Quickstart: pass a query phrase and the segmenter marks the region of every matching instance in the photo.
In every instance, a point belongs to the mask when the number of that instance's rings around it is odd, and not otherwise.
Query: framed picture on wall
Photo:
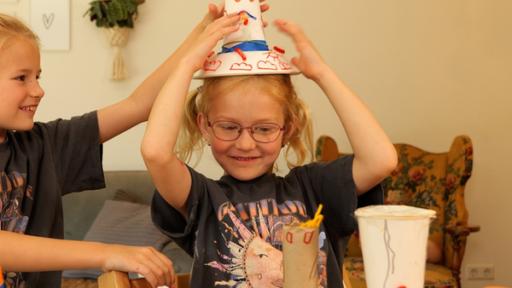
[[[30,4],[30,19],[31,27],[40,38],[42,50],[49,50],[66,51],[70,49],[70,0],[32,0]]]

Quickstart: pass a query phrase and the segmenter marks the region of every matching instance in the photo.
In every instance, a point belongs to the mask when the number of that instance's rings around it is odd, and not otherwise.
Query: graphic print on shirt
[[[274,199],[264,199],[257,202],[243,203],[234,206],[228,202],[220,206],[217,212],[217,218],[223,226],[220,232],[223,239],[222,243],[216,243],[219,259],[211,261],[206,264],[209,268],[225,273],[226,278],[216,279],[215,286],[243,288],[283,287],[283,268],[282,239],[283,225],[294,223],[307,219],[305,205],[299,201],[286,201],[282,204],[278,204]],[[324,242],[325,238],[325,231],[320,233],[318,264],[319,278],[319,287],[326,287],[327,277],[325,273],[326,267],[326,252],[321,249],[326,249]]]
[[[7,175],[3,170],[0,174],[0,229],[6,231],[10,231],[18,233],[24,233],[28,223],[28,217],[22,214],[22,206],[25,196],[28,199],[33,200],[32,187],[26,184],[26,175],[16,172],[11,172]]]
[[[0,230],[9,231],[23,234],[27,227],[29,217],[23,215],[22,210],[23,201],[33,201],[33,190],[31,186],[27,184],[26,175],[16,172],[11,172],[7,175],[4,171],[0,171]],[[5,281],[6,287],[22,287],[23,279],[21,273],[9,272],[5,272]]]

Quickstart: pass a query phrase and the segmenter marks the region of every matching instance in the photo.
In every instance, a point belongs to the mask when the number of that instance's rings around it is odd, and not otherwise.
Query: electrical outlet
[[[494,273],[494,265],[492,264],[480,264],[476,265],[467,265],[466,268],[466,278],[469,280],[493,280],[495,276]]]

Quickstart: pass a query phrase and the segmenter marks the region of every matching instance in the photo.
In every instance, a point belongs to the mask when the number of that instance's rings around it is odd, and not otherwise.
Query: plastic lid
[[[372,206],[369,206],[357,209],[355,212],[356,217],[386,218],[401,218],[406,219],[429,218],[434,218],[436,213],[434,210],[427,209],[404,205],[376,205]]]

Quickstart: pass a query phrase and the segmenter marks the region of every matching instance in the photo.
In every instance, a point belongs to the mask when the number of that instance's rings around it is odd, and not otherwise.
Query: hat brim
[[[285,74],[298,74],[301,72],[293,65],[281,54],[275,51],[247,51],[240,54],[235,52],[221,53],[208,58],[201,69],[194,75],[193,79],[201,79],[213,77],[252,75]]]

